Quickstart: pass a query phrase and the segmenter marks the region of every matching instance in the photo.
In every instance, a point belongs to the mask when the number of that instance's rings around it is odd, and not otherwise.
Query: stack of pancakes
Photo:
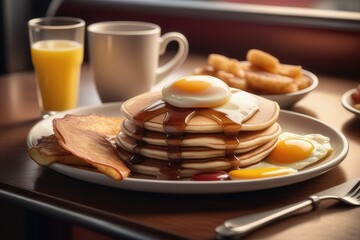
[[[126,119],[122,123],[121,130],[117,137],[117,147],[120,158],[127,163],[132,172],[155,176],[159,179],[176,179],[190,177],[196,173],[217,170],[231,170],[251,165],[260,161],[268,155],[274,148],[281,130],[277,121],[279,114],[279,107],[277,103],[255,95],[259,102],[259,110],[240,125],[233,123],[233,127],[227,128],[209,114],[194,114],[191,119],[181,112],[186,110],[169,105],[162,100],[161,91],[140,95],[125,102],[122,106],[121,110]],[[179,121],[170,123],[166,119],[169,114],[176,114]],[[184,122],[183,127],[178,124]],[[198,110],[192,108],[193,112]]]

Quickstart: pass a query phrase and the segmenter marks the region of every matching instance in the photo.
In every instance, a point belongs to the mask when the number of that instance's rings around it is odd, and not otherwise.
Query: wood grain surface
[[[137,238],[176,239],[215,239],[214,229],[226,219],[271,209],[302,200],[311,194],[360,176],[360,120],[341,106],[341,97],[343,93],[360,83],[353,79],[319,75],[320,83],[317,89],[295,105],[291,110],[317,118],[343,132],[348,140],[350,148],[346,159],[334,169],[318,177],[297,184],[266,190],[229,194],[207,195],[188,195],[145,193],[111,188],[76,180],[58,173],[45,167],[40,167],[30,159],[27,152],[26,137],[32,126],[39,121],[40,113],[37,101],[35,85],[35,77],[33,71],[0,76],[0,199],[20,207],[51,218],[82,226],[116,238],[123,236]],[[354,208],[332,202],[325,202],[315,211],[276,222],[248,235],[244,239],[355,239],[359,236],[360,208]],[[100,104],[88,66],[84,65],[82,75],[79,105]],[[164,81],[170,81],[178,77],[190,74],[192,68],[206,64],[206,56],[191,55],[182,68]]]

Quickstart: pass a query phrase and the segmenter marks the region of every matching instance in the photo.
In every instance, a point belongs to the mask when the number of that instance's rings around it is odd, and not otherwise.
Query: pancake
[[[274,123],[274,124],[267,128],[262,130],[254,131],[240,131],[237,137],[238,141],[236,148],[247,148],[253,146],[262,144],[275,138],[281,133],[281,128],[278,123]],[[181,145],[183,147],[206,147],[216,149],[227,149],[228,147],[224,139],[223,133],[203,133],[199,134],[189,133],[183,133]],[[152,131],[146,131],[143,135],[135,133],[135,126],[131,121],[126,119],[122,123],[121,130],[122,128],[122,133],[137,140],[146,142],[148,144],[163,146],[168,146],[165,139],[166,137],[164,133]]]
[[[252,95],[259,101],[259,110],[249,119],[242,123],[241,127],[241,131],[253,131],[265,129],[275,123],[279,115],[279,111],[280,109],[277,103],[256,95]],[[136,116],[147,107],[157,103],[163,102],[161,92],[152,92],[140,95],[128,100],[122,105],[121,110],[126,118],[133,121],[135,116]],[[188,122],[184,132],[197,133],[203,133],[222,132],[224,128],[218,124],[215,120],[201,115],[196,115]],[[162,113],[157,116],[143,123],[145,128],[148,130],[160,132],[164,132],[163,122],[165,113]]]
[[[180,174],[178,175],[182,178],[185,177],[189,177],[195,174],[200,172],[218,170],[222,170],[226,171],[234,168],[234,164],[238,167],[249,166],[249,165],[257,163],[263,159],[273,150],[276,145],[277,140],[275,139],[259,147],[245,153],[236,155],[237,161],[236,163],[232,162],[234,160],[229,160],[225,157],[210,158],[204,159],[185,159],[181,161]],[[149,175],[155,176],[159,176],[161,169],[168,165],[168,161],[160,160],[148,157],[144,157],[141,162],[135,164],[131,162],[132,156],[133,158],[133,153],[129,152],[118,146],[117,150],[118,150],[119,155],[128,165],[132,172]]]
[[[130,152],[135,152],[143,156],[150,157],[161,160],[169,160],[169,152],[167,146],[158,146],[150,144],[144,144],[142,143],[138,150],[133,150],[136,148],[133,139],[123,134],[119,134],[117,138],[118,142],[116,143],[126,150]],[[226,155],[226,149],[214,149],[206,147],[198,147],[181,147],[180,159],[200,159],[217,157]],[[255,145],[249,147],[236,149],[234,152],[236,154],[247,152],[261,145]]]
[[[203,102],[205,98],[215,97],[216,87],[203,96],[197,95],[198,90],[205,91],[210,85],[198,79],[192,80],[181,79],[171,93],[165,94],[164,99],[161,92],[146,93],[128,100],[122,105],[121,110],[126,119],[122,123],[121,130],[116,139],[118,154],[133,172],[156,176],[159,179],[174,180],[200,172],[216,170],[231,170],[257,163],[267,156],[275,146],[282,129],[277,122],[280,110],[277,103],[244,91],[232,89],[227,89],[230,96],[223,105],[214,105],[214,108],[202,107],[196,107],[198,102]],[[189,103],[191,107],[179,107],[178,104],[183,104],[183,101]],[[175,105],[169,104],[168,100],[174,97]]]

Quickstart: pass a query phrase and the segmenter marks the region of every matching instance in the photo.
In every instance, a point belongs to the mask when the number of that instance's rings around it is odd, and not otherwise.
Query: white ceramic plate
[[[288,109],[303,98],[317,87],[319,83],[319,81],[316,75],[306,70],[303,70],[303,74],[307,76],[311,79],[311,85],[306,88],[296,92],[285,94],[261,95],[261,96],[271,100],[276,101],[279,105],[281,109]]]
[[[353,113],[358,117],[360,118],[360,110],[357,109],[353,107],[354,103],[351,97],[351,95],[357,91],[356,89],[353,89],[349,90],[343,94],[341,101],[344,108]]]
[[[130,177],[121,181],[115,181],[100,173],[56,163],[49,166],[51,169],[68,176],[88,182],[116,188],[140,191],[164,193],[199,194],[208,194],[221,193],[240,192],[272,188],[288,185],[310,179],[326,172],[338,165],[345,157],[348,151],[348,142],[342,133],[330,126],[326,124],[308,116],[287,111],[281,110],[279,119],[279,123],[284,131],[288,131],[299,134],[319,133],[330,137],[332,146],[334,150],[332,154],[324,160],[317,164],[300,171],[295,174],[264,179],[246,180],[210,181],[212,182],[183,180],[179,181],[158,180]],[[52,119],[55,117],[60,117],[67,113],[79,114],[94,113],[115,116],[120,114],[120,110],[121,103],[111,103],[100,105],[80,108],[64,112],[39,122],[31,129],[28,135],[27,142],[29,147],[33,146],[41,136],[53,134]]]

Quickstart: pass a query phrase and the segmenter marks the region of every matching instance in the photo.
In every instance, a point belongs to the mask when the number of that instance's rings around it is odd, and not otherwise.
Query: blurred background
[[[35,17],[40,17],[45,15],[51,0],[1,0],[0,10],[1,14],[0,23],[0,64],[0,73],[19,71],[26,70],[31,68],[28,36],[27,25],[27,21]]]
[[[190,52],[206,54],[213,52],[217,52],[239,59],[243,58],[246,51],[253,46],[269,52],[280,58],[284,62],[299,64],[310,70],[322,72],[337,68],[337,72],[359,75],[357,70],[360,64],[360,0],[295,0],[291,1],[281,0],[205,0],[198,1],[186,0],[60,0],[1,0],[0,10],[1,14],[0,23],[0,74],[32,69],[30,58],[27,27],[27,21],[32,18],[46,16],[63,15],[83,18],[89,24],[93,22],[109,20],[132,20],[149,21],[159,24],[165,32],[173,30],[182,32],[188,37],[190,44]]]

